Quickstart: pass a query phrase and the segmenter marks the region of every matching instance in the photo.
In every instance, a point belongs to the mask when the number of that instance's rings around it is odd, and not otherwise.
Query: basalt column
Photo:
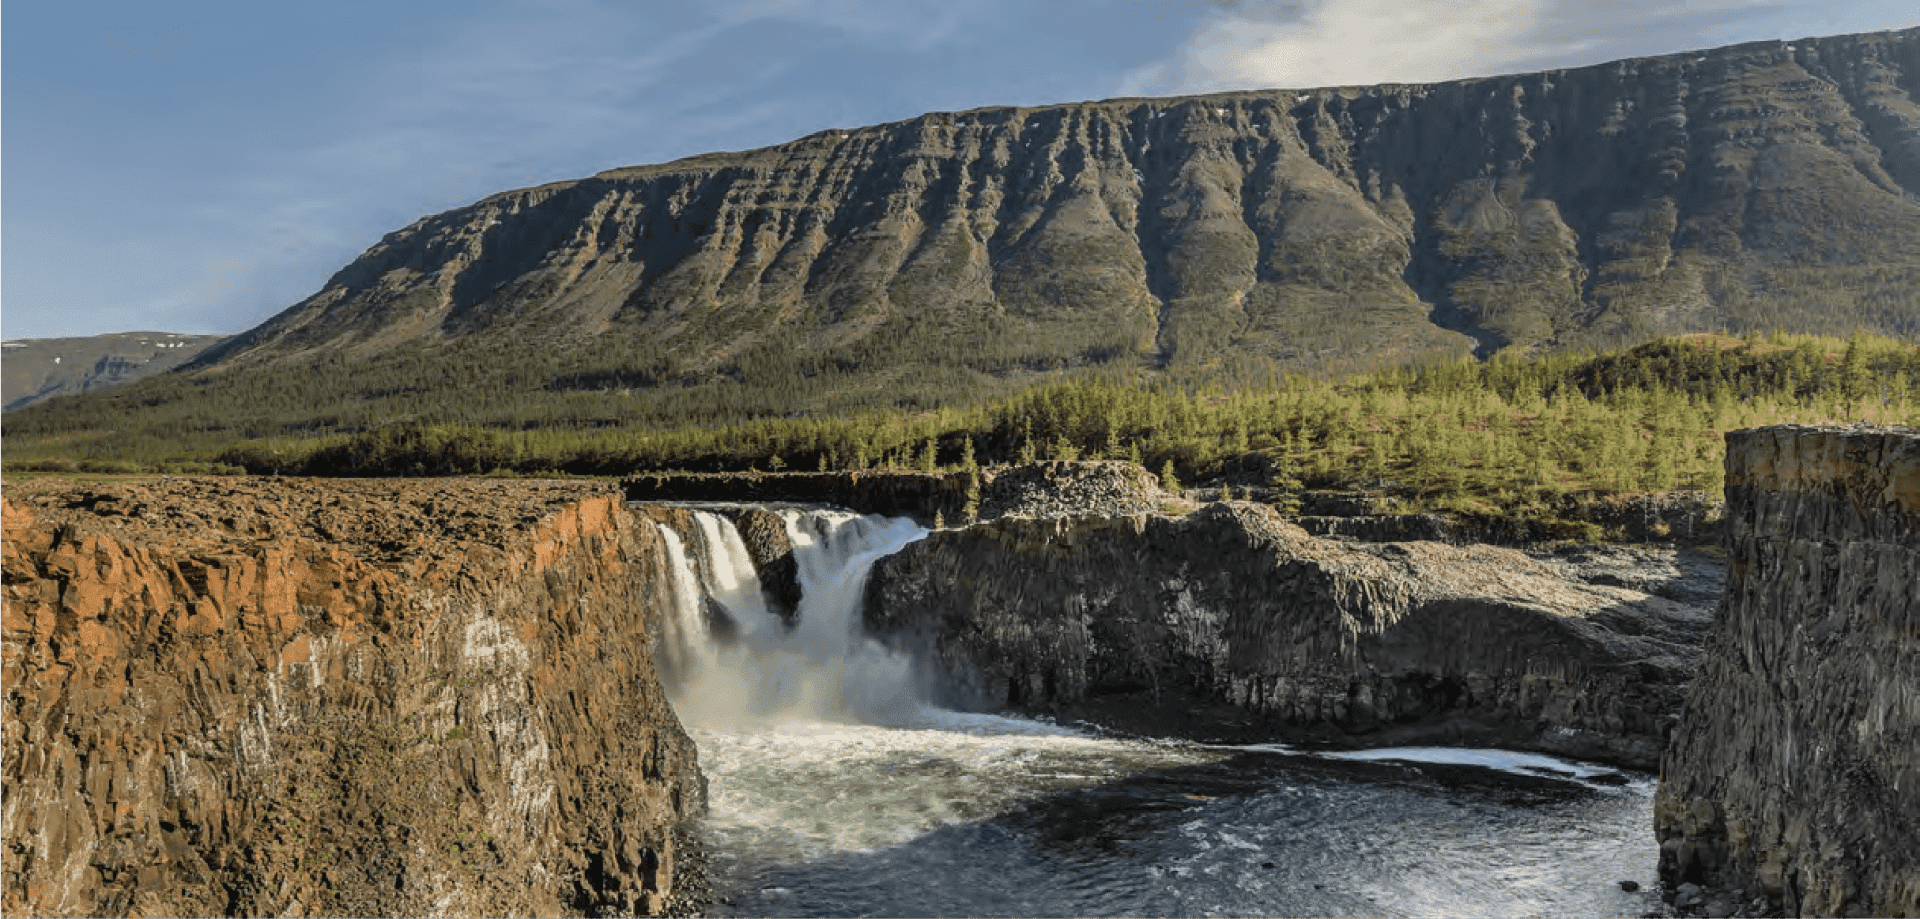
[[[1736,432],[1727,436],[1728,582],[1703,663],[1665,757],[1656,807],[1662,874],[1671,888],[1690,882],[1706,889],[1692,898],[1733,904],[1765,895],[1790,915],[1920,916],[1920,430],[1789,426]]]

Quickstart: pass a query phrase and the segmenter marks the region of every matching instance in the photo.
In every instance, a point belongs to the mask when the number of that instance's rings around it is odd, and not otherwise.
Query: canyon
[[[759,505],[629,503],[629,491],[694,485],[520,480],[203,479],[8,482],[4,495],[5,861],[0,903],[11,915],[632,913],[698,910],[701,856],[685,832],[708,797],[698,752],[668,697],[689,627],[723,645],[742,630],[804,624],[807,534],[790,511]],[[1725,597],[1713,556],[1655,544],[1516,548],[1437,541],[1316,537],[1259,502],[1190,500],[1128,463],[1053,463],[950,476],[740,477],[713,499],[774,501],[848,488],[846,502],[951,525],[896,536],[863,588],[864,633],[915,665],[933,700],[958,709],[1022,712],[1127,735],[1324,749],[1439,744],[1532,750],[1662,772],[1656,811],[1662,869],[1677,908],[1712,912],[1735,895],[1795,914],[1920,915],[1912,853],[1915,645],[1920,434],[1898,430],[1771,428],[1730,436]],[[749,572],[768,625],[745,622],[688,585],[723,583],[722,569]],[[724,566],[713,554],[722,516],[740,544]]]

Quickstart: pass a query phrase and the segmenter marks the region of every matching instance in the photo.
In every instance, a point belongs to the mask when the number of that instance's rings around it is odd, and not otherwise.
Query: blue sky
[[[1765,38],[1792,38],[1920,25],[1910,0],[976,0],[497,0],[306,3],[84,0],[14,0],[0,22],[0,329],[6,338],[84,335],[118,331],[240,332],[308,295],[388,231],[495,192],[702,152],[767,146],[817,130],[908,118],[926,111],[1231,89],[1433,80],[1574,65]]]

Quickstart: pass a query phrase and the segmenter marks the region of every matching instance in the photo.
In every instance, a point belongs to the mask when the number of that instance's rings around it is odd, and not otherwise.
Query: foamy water
[[[907,841],[943,826],[998,816],[1018,804],[1048,793],[1097,784],[1149,769],[1221,759],[1211,753],[1107,740],[1013,719],[972,719],[964,724],[883,727],[840,722],[784,721],[746,729],[695,728],[692,732],[707,768],[712,811],[707,823],[717,843],[766,857],[801,859],[870,851]]]
[[[1424,747],[1310,755],[1281,745],[1214,746],[1115,739],[1042,721],[940,710],[921,700],[911,662],[859,634],[859,605],[871,562],[925,535],[910,521],[783,509],[805,599],[793,630],[768,611],[738,532],[718,513],[696,512],[697,533],[668,539],[678,602],[666,656],[678,673],[669,693],[696,742],[709,780],[710,814],[703,822],[722,915],[1061,915],[1590,916],[1639,914],[1651,906],[1645,895],[1620,892],[1620,879],[1652,887],[1651,780],[1622,781],[1605,767],[1525,753]],[[706,597],[719,601],[740,628],[732,645],[714,643],[704,629]]]

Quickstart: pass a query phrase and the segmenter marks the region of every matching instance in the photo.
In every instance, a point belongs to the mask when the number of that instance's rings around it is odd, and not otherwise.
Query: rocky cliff
[[[1656,814],[1663,875],[1672,889],[1691,883],[1682,905],[1726,908],[1760,896],[1792,915],[1920,916],[1920,623],[1920,430],[1778,427],[1732,433],[1727,437],[1727,590],[1680,724],[1662,762]]]
[[[933,534],[874,566],[866,610],[868,631],[927,660],[955,703],[1060,713],[1123,729],[1223,740],[1325,741],[1343,744],[1497,743],[1651,768],[1665,743],[1712,606],[1693,597],[1673,599],[1569,576],[1572,569],[1507,549],[1418,542],[1371,545],[1316,539],[1260,504],[1216,503],[1182,516],[1009,517]]]
[[[202,357],[210,367],[348,348],[359,358],[449,339],[493,338],[499,361],[530,340],[567,348],[615,334],[630,363],[553,384],[621,388],[790,368],[795,360],[861,360],[868,371],[894,357],[934,355],[987,370],[1117,359],[1202,367],[1239,353],[1298,366],[1621,340],[1660,330],[1865,325],[1908,336],[1920,330],[1902,304],[1920,259],[1920,28],[1906,31],[1737,46],[1572,69],[1435,84],[1264,91],[941,113],[871,127],[825,131],[775,147],[609,171],[590,178],[504,193],[392,232],[310,298]]]
[[[509,915],[661,911],[676,893],[676,825],[705,806],[695,754],[655,679],[647,628],[668,581],[655,528],[632,523],[618,495],[604,486],[564,483],[221,480],[93,484],[9,483],[4,498],[4,793],[0,829],[6,847],[0,905],[8,915]]]

